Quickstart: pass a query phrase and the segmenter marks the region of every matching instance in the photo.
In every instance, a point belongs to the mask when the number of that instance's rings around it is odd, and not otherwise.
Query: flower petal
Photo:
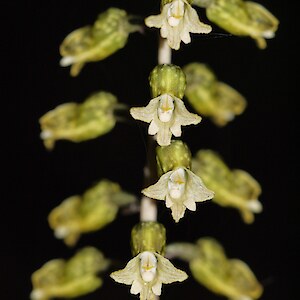
[[[158,121],[159,123],[159,130],[157,133],[157,143],[161,146],[166,146],[170,145],[171,141],[172,133],[170,130],[170,122],[166,123],[165,123]]]
[[[166,207],[168,208],[173,207],[171,206],[175,203],[172,201],[172,199],[169,195],[168,193],[166,196]]]
[[[130,292],[132,294],[136,295],[140,293],[143,287],[142,283],[138,280],[134,280],[131,287]]]
[[[162,27],[164,22],[167,18],[167,14],[169,7],[172,4],[165,4],[161,12],[161,14],[157,15],[150,16],[145,19],[145,24],[149,27],[161,28]]]
[[[175,107],[174,111],[174,115],[175,121],[173,126],[171,127],[174,128],[174,126],[182,126],[194,124],[194,125],[199,124],[202,118],[196,114],[190,113],[186,108],[183,101],[178,98],[174,97]]]
[[[135,281],[139,274],[139,263],[140,261],[139,256],[136,256],[128,262],[124,269],[117,271],[114,272],[110,274],[110,277],[115,280],[115,281],[123,284],[130,285]],[[136,290],[137,286],[136,287],[135,285],[134,290]]]
[[[196,211],[196,204],[194,200],[193,202],[193,199],[189,197],[182,203],[188,208],[188,209],[192,211]]]
[[[149,126],[148,130],[148,134],[150,135],[154,135],[158,133],[159,129],[159,128],[154,120],[152,120]]]
[[[161,97],[157,97],[153,99],[152,99],[146,107],[134,107],[130,109],[130,113],[134,119],[143,121],[149,123],[153,120],[154,116],[156,113],[158,106],[160,98]]]
[[[188,276],[185,272],[178,269],[167,259],[160,255],[156,253],[155,255],[156,255],[158,263],[157,269],[158,271],[158,280],[165,284],[167,284],[178,281],[181,282],[187,279]]]
[[[172,212],[172,216],[176,223],[180,222],[179,221],[184,215],[186,208],[183,204],[182,202],[176,202],[170,207]]]
[[[206,188],[200,177],[199,177],[192,172],[190,170],[186,169],[187,175],[187,180],[186,193],[184,194],[185,200],[186,198],[185,203],[187,200],[189,204],[191,201],[196,202],[200,202],[208,200],[213,198],[214,196],[214,192]]]
[[[187,28],[187,31],[194,33],[207,33],[211,32],[212,28],[210,25],[205,24],[200,21],[197,12],[190,4],[186,3],[186,10],[184,16],[184,23]]]
[[[168,182],[169,178],[173,171],[170,171],[161,176],[157,183],[154,184],[142,190],[142,193],[148,197],[151,198],[159,200],[165,200],[168,190]]]
[[[158,280],[152,287],[152,291],[155,295],[159,296],[161,295],[162,283],[162,282]]]

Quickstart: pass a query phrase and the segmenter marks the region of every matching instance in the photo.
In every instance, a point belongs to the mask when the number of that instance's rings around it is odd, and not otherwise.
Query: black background
[[[121,101],[133,106],[144,106],[150,99],[149,86],[147,80],[149,73],[157,63],[157,30],[146,29],[144,34],[135,33],[130,36],[127,46],[102,62],[87,64],[77,78],[70,77],[68,68],[61,68],[58,63],[60,58],[58,48],[64,37],[74,29],[93,23],[99,13],[112,6],[126,9],[129,13],[144,16],[158,13],[159,1],[79,1],[53,0],[48,1],[27,1],[23,11],[15,4],[23,18],[14,18],[15,39],[18,58],[24,64],[23,73],[18,72],[19,66],[11,64],[7,74],[15,80],[21,79],[20,84],[10,90],[11,94],[18,92],[18,99],[11,98],[13,110],[20,114],[17,131],[23,145],[11,148],[12,161],[17,163],[12,175],[17,177],[9,191],[18,193],[16,199],[10,201],[15,207],[8,213],[6,209],[2,215],[8,217],[5,229],[9,239],[1,247],[2,264],[1,271],[1,299],[27,299],[32,288],[29,275],[47,261],[57,257],[68,258],[83,246],[92,245],[102,250],[106,256],[116,259],[123,265],[130,259],[130,230],[138,221],[138,215],[125,216],[120,214],[119,218],[101,231],[83,236],[75,248],[67,248],[61,240],[55,239],[47,221],[48,213],[64,199],[72,195],[80,194],[98,179],[105,178],[118,182],[126,190],[139,196],[143,181],[143,167],[146,161],[146,127],[141,123],[118,123],[111,133],[99,138],[78,144],[60,140],[52,152],[46,151],[39,137],[40,130],[38,120],[44,114],[58,105],[70,101],[81,102],[92,92],[102,90],[113,92]],[[220,80],[232,85],[248,99],[248,106],[244,113],[224,128],[217,128],[205,117],[199,126],[184,127],[182,139],[190,146],[192,153],[202,148],[210,148],[219,152],[230,167],[245,169],[261,183],[263,193],[260,198],[264,208],[252,225],[244,225],[237,211],[220,207],[212,203],[197,204],[197,213],[186,211],[186,217],[175,225],[168,210],[159,202],[158,220],[166,226],[168,242],[181,241],[193,241],[203,236],[213,236],[223,244],[229,257],[242,259],[250,266],[264,287],[263,300],[296,299],[292,294],[289,283],[297,277],[292,256],[298,252],[289,244],[298,238],[294,235],[288,236],[288,219],[292,227],[296,228],[296,219],[288,218],[289,202],[294,199],[290,190],[296,183],[291,155],[296,137],[294,131],[296,127],[291,115],[289,56],[287,49],[289,44],[288,13],[290,9],[279,1],[264,0],[259,2],[276,15],[281,22],[275,38],[268,41],[268,49],[259,50],[252,39],[213,34],[209,36],[192,35],[192,43],[173,53],[173,63],[181,66],[194,61],[204,62],[211,66]],[[164,286],[161,299],[221,299],[198,284],[190,277],[185,283]],[[106,277],[103,288],[81,299],[134,299],[129,293],[129,287],[120,285]],[[186,264],[176,260],[175,264],[190,273]],[[226,33],[212,23],[214,33]],[[12,53],[4,60],[15,63],[15,57]],[[15,146],[15,137],[10,135],[7,143]],[[206,20],[205,11],[197,8],[202,20]],[[16,253],[19,260],[14,259]]]

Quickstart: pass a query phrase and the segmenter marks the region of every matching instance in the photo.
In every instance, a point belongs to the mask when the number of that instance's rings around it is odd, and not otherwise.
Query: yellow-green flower
[[[95,138],[105,134],[112,130],[116,123],[116,119],[114,115],[114,109],[121,105],[117,103],[117,98],[111,93],[100,91],[89,96],[84,102],[80,104],[73,102],[66,103],[58,106],[41,117],[39,121],[41,128],[41,138],[43,141],[46,148],[52,150],[57,140],[68,140],[74,142],[80,142]]]
[[[259,48],[264,49],[267,45],[265,39],[270,39],[274,37],[279,25],[278,19],[266,9],[266,8],[259,4],[251,1],[237,0],[195,0],[194,4],[206,8],[206,15],[209,20],[225,30],[237,36],[249,36],[255,40]]]
[[[185,92],[185,96],[196,112],[203,116],[210,117],[213,122],[218,126],[224,126],[235,118],[235,116],[242,114],[246,107],[247,103],[245,98],[237,91],[225,83],[218,81],[216,76],[212,70],[207,65],[199,63],[191,63],[182,68],[186,75],[187,84]]]
[[[135,25],[129,23],[130,18],[124,10],[116,8],[110,8],[99,15],[93,26],[86,26],[78,29],[72,32],[65,38],[60,47],[60,53],[63,57],[60,62],[60,65],[64,67],[71,65],[71,76],[77,76],[85,64],[89,62],[94,62],[102,60],[106,58],[125,46],[130,33],[141,30],[141,26]]]
[[[259,184],[251,175],[244,171],[238,169],[234,170],[230,170],[219,155],[215,151],[203,149],[203,150],[198,151],[192,161],[192,170],[199,176],[200,176],[207,187],[214,190],[215,194],[213,202],[225,207],[230,207],[238,209],[245,223],[251,224],[254,220],[254,213],[259,213],[263,210],[262,205],[258,198],[261,193],[261,188]]]
[[[161,295],[162,284],[169,284],[177,281],[180,282],[184,281],[188,277],[186,273],[178,269],[167,259],[157,253],[148,251],[144,251],[137,255],[128,262],[124,269],[113,272],[110,276],[117,282],[128,285],[131,285],[130,293],[135,295],[140,294],[140,300],[155,300],[155,295],[157,296]]]
[[[92,292],[102,286],[102,279],[98,277],[98,273],[107,269],[109,262],[100,251],[93,247],[85,247],[77,252],[70,260],[58,259],[54,259],[46,263],[39,269],[33,273],[31,278],[33,287],[33,289],[30,295],[31,300],[47,300],[59,298],[72,298],[81,296]]]
[[[182,100],[176,97],[169,94],[163,94],[153,99],[152,99],[146,107],[140,107],[142,108],[135,107],[130,109],[130,112],[133,118],[139,120],[150,123],[148,130],[148,135],[157,135],[157,140],[158,144],[162,146],[166,146],[170,144],[171,140],[172,134],[176,137],[180,137],[182,132],[180,127],[193,124],[197,124],[201,121],[201,117],[195,114],[190,113],[186,108]]]
[[[192,211],[196,211],[196,202],[200,202],[208,200],[213,198],[214,194],[211,190],[207,189],[200,178],[192,172],[186,168],[181,167],[168,172],[161,176],[157,183],[146,188],[142,190],[143,194],[150,198],[166,201],[166,207],[171,209],[173,218],[175,222],[179,222],[179,221],[184,215],[186,208]]]
[[[85,192],[82,196],[73,196],[66,199],[58,206],[53,209],[50,213],[48,219],[50,227],[54,230],[55,238],[63,239],[66,245],[70,246],[74,246],[77,242],[81,234],[95,231],[101,229],[113,221],[116,217],[120,207],[131,204],[136,200],[135,196],[122,191],[120,186],[116,183],[106,180],[101,180],[96,184]]]
[[[225,296],[230,300],[254,300],[260,298],[263,292],[263,288],[256,278],[254,274],[247,264],[238,259],[229,259],[227,258],[223,248],[214,238],[206,237],[198,240],[196,244],[186,243],[176,243],[168,245],[166,249],[166,253],[167,257],[181,259],[189,263],[191,272],[196,281],[197,281],[211,291],[219,295]]]
[[[163,38],[167,38],[169,46],[177,51],[180,47],[181,40],[186,44],[191,42],[190,32],[193,33],[207,33],[211,32],[211,26],[205,24],[200,21],[196,10],[191,7],[189,1],[185,0],[166,0],[168,1],[162,0],[161,5],[161,14],[154,16],[150,16],[145,19],[145,22],[148,27],[153,27],[160,28],[160,33]]]

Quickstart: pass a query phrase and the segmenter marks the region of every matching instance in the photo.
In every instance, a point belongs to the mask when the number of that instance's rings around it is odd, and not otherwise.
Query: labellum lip
[[[170,196],[174,199],[178,199],[183,195],[185,188],[186,181],[185,176],[185,171],[181,168],[177,170],[173,172],[173,173],[170,177],[168,184],[168,188]]]
[[[168,95],[163,95],[161,98],[160,103],[158,109],[158,116],[161,122],[162,122],[166,123],[170,121],[172,117],[174,109],[174,105],[172,97]]]
[[[168,11],[168,22],[171,27],[175,27],[179,25],[180,22],[184,15],[184,2],[180,0],[179,0],[172,3]]]
[[[140,257],[141,260],[140,265],[140,271],[142,279],[146,282],[151,282],[155,277],[156,276],[157,260],[154,254],[150,252],[146,251],[142,253]]]

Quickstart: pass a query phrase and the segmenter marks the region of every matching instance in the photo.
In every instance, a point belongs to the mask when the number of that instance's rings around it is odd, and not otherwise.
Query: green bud
[[[61,66],[67,66],[72,65],[70,72],[72,76],[77,76],[81,70],[85,63],[103,60],[125,46],[130,33],[141,30],[141,26],[130,24],[129,21],[129,17],[125,11],[117,8],[110,8],[99,15],[93,26],[86,26],[78,29],[72,32],[65,38],[60,47],[60,53],[63,57],[60,62]]]
[[[165,227],[161,224],[157,222],[141,222],[134,226],[131,233],[131,245],[133,257],[140,253],[146,251],[154,252],[159,254],[164,255],[165,246],[166,242],[166,232]]]
[[[97,277],[97,273],[106,269],[108,265],[108,261],[104,257],[102,253],[95,248],[91,247],[87,247],[78,251],[73,258],[66,261],[63,259],[55,259],[48,262],[39,269],[33,273],[31,278],[33,287],[30,297],[33,300],[49,300],[55,298],[69,298],[78,297],[93,292],[103,284],[101,278]]]
[[[85,100],[81,105],[73,102],[63,104],[58,106],[41,117],[39,121],[41,128],[41,138],[43,139],[45,147],[50,150],[53,148],[57,140],[68,140],[74,142],[80,142],[95,138],[105,134],[112,130],[116,122],[114,115],[114,108],[117,107],[117,99],[113,94],[102,91],[93,94]]]
[[[187,144],[186,144],[179,140],[172,140],[170,146],[158,146],[156,149],[156,158],[158,171],[158,175],[160,176],[165,173],[169,171],[174,170],[177,168],[182,167],[190,169],[192,156]]]
[[[193,276],[199,283],[215,293],[226,297],[229,299],[258,299],[261,295],[263,291],[263,288],[251,270],[243,261],[236,259],[229,259],[227,258],[223,248],[217,241],[212,238],[202,238],[198,240],[197,245],[199,253],[199,256],[190,262],[190,268]]]
[[[230,33],[239,36],[249,36],[256,40],[258,47],[262,49],[266,48],[266,43],[265,39],[269,39],[274,37],[278,27],[279,22],[277,18],[261,5],[254,2],[241,0],[214,0],[206,7],[206,13],[209,20]]]
[[[196,111],[197,113],[211,118],[214,123],[218,126],[225,126],[228,122],[233,120],[235,116],[240,115],[245,109],[247,104],[245,98],[233,88],[222,82],[218,81],[214,73],[207,65],[198,63],[192,63],[185,66],[183,69],[186,75],[187,81],[187,87],[185,93],[185,95],[188,101]]]
[[[249,224],[254,221],[254,213],[260,213],[262,210],[262,205],[259,201],[258,198],[261,193],[261,188],[258,182],[248,173],[242,170],[230,170],[219,155],[215,152],[211,150],[201,150],[196,153],[195,157],[192,161],[192,169],[195,174],[201,177],[204,183],[207,187],[215,192],[213,202],[225,207],[230,207],[238,209],[245,223]]]
[[[109,262],[100,251],[93,247],[85,247],[79,251],[70,259],[68,261],[65,266],[65,275],[68,280],[72,280],[84,276],[97,273],[106,270],[109,264]]]
[[[180,99],[183,98],[186,85],[186,79],[184,73],[179,66],[174,65],[170,64],[163,64],[161,65],[157,65],[151,72],[149,76],[149,81],[152,93],[153,98],[157,97],[163,94],[168,94],[176,97]]]
[[[48,219],[50,227],[53,229],[56,237],[64,240],[65,244],[69,246],[73,246],[76,244],[82,233],[87,233],[99,230],[114,221],[116,217],[120,207],[130,204],[136,201],[136,197],[121,190],[121,187],[116,183],[106,180],[102,180],[89,189],[81,196],[75,196],[68,198],[50,212]]]

